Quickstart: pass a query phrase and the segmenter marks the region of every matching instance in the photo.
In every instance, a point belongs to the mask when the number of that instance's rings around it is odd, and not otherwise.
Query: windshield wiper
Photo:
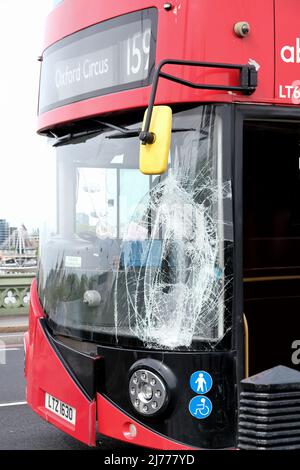
[[[129,130],[128,128],[125,133],[121,132],[116,133],[108,136],[106,136],[106,138],[111,139],[116,139],[130,137],[138,137],[142,129],[135,129]],[[196,131],[196,129],[192,128],[173,128],[172,131],[172,133],[181,132]]]
[[[105,137],[108,139],[131,138],[129,137],[139,137],[140,133],[142,130],[141,128],[131,129],[129,129],[125,127],[118,126],[108,122],[99,120],[93,119],[93,122],[96,122],[106,127],[116,130],[117,132],[111,135]],[[173,128],[171,133],[180,132],[196,131],[196,129],[192,128]]]
[[[90,121],[101,125],[101,127],[94,129],[87,130],[71,133],[58,137],[52,131],[51,133],[56,140],[52,146],[55,147],[62,145],[72,140],[82,137],[87,137],[91,135],[99,133],[100,129],[107,128],[117,131],[114,134],[106,136],[106,138],[111,139],[118,139],[123,138],[138,137],[142,129],[141,128],[131,129],[113,124],[109,122],[96,119],[91,119]],[[194,131],[197,129],[189,128],[174,128],[171,132],[181,132]]]
[[[60,137],[56,136],[52,136],[57,140],[53,143],[53,147],[56,147],[64,144],[72,140],[82,137],[87,137],[91,135],[99,133],[99,129],[95,130],[87,130],[79,132],[73,133],[69,133]]]
[[[117,131],[122,135],[124,136],[125,135],[132,134],[133,132],[135,133],[139,130],[137,129],[132,130],[125,127],[114,125],[116,124],[109,123],[105,121],[97,120],[93,119],[93,122],[95,122],[104,126],[105,127],[107,127]]]
[[[74,139],[94,134],[105,128],[113,129],[118,132],[118,137],[131,137],[139,135],[140,130],[136,129],[132,130],[124,127],[118,126],[108,122],[94,119],[90,120],[90,121],[101,125],[101,127],[94,129],[87,130],[71,133],[69,133],[59,137],[52,132],[51,131],[52,136],[57,140],[53,145],[55,147],[62,145]]]

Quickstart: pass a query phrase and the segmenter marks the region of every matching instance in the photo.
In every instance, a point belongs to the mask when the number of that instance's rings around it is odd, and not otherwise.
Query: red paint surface
[[[41,327],[39,319],[43,316],[43,311],[38,298],[36,286],[36,282],[34,280],[31,290],[30,320],[29,327],[29,333],[26,337],[26,366],[25,370],[27,383],[26,398],[29,405],[32,409],[44,419],[71,436],[89,445],[94,446],[96,439],[96,401],[91,402],[87,399],[72,379],[55,353],[48,341]],[[61,400],[76,409],[76,422],[75,427],[45,408],[45,394],[46,392]]]
[[[156,433],[140,424],[112,405],[106,398],[99,394],[97,396],[98,432],[106,436],[133,444],[148,447],[153,449],[170,450],[196,450],[195,448],[176,442]],[[130,436],[130,428],[134,424],[136,436]]]
[[[250,96],[225,92],[195,90],[161,80],[158,90],[157,103],[164,103],[213,101],[230,102],[235,101],[257,103],[295,105],[290,97],[280,98],[278,91],[280,84],[289,85],[299,78],[299,64],[287,64],[280,59],[281,48],[285,45],[296,45],[296,40],[300,35],[298,26],[300,14],[300,1],[293,0],[236,0],[229,5],[227,0],[173,0],[173,11],[167,11],[163,8],[164,0],[139,0],[137,9],[136,3],[128,0],[109,2],[105,0],[66,0],[51,13],[48,19],[44,47],[48,46],[68,35],[79,30],[114,17],[140,9],[150,7],[156,7],[158,11],[158,29],[156,63],[166,58],[231,63],[248,63],[250,58],[260,64],[258,89]],[[149,97],[150,87],[126,91],[99,97],[59,108],[45,113],[39,117],[38,128],[41,130],[54,124],[113,111],[147,106]],[[237,75],[236,71],[205,70],[167,66],[165,71],[175,73],[187,79],[204,83],[237,84]],[[233,25],[239,21],[249,21],[251,28],[250,36],[242,39],[237,37],[233,31]]]
[[[275,30],[276,40],[275,63],[275,97],[276,101],[281,102],[294,103],[292,104],[300,106],[300,29],[299,25],[300,13],[300,2],[297,0],[275,0]]]

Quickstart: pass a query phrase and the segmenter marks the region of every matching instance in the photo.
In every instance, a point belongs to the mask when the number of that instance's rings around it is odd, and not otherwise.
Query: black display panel
[[[139,87],[147,86],[151,81],[155,65],[156,38],[157,26],[157,11],[154,7],[118,17],[87,28],[65,38],[46,49],[43,57],[40,86],[39,114],[64,105],[109,93]]]

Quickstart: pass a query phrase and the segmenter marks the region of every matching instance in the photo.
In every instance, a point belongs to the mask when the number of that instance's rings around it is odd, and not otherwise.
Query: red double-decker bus
[[[25,335],[27,394],[28,405],[41,417],[82,442],[95,447],[98,433],[125,442],[158,449],[299,448],[300,348],[299,332],[300,282],[300,76],[299,0],[232,0],[142,0],[138,1],[62,0],[48,16],[41,67],[38,121],[38,133],[48,138],[50,151],[45,160],[45,195],[45,220],[41,232],[39,272],[31,288],[29,332]]]

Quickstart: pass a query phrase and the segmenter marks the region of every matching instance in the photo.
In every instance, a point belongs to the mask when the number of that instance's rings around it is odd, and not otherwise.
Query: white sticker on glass
[[[80,268],[81,266],[81,257],[71,256],[66,256],[65,259],[65,267],[74,268]]]

